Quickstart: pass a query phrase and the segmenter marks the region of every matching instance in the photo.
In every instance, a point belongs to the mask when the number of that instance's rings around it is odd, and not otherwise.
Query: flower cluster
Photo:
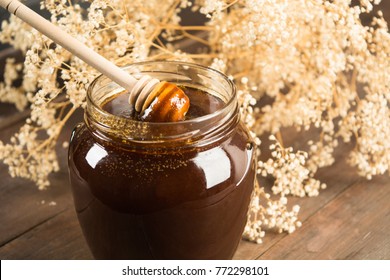
[[[275,180],[272,188],[273,194],[280,194],[284,196],[292,194],[292,195],[301,197],[308,196],[317,196],[320,189],[324,189],[326,185],[313,178],[313,173],[304,165],[308,156],[307,152],[299,151],[295,154],[292,147],[284,148],[276,139],[272,134],[269,139],[276,142],[275,144],[271,144],[269,148],[272,152],[272,157],[265,162],[261,161],[258,162],[258,173],[265,177],[271,175]]]
[[[285,195],[280,196],[279,199],[273,200],[270,194],[265,192],[264,188],[260,187],[257,182],[256,182],[249,207],[248,220],[244,230],[243,237],[258,244],[262,243],[262,239],[265,235],[265,230],[276,229],[278,233],[286,232],[291,233],[301,226],[301,222],[299,221],[297,216],[300,209],[299,205],[294,205],[291,211],[288,211],[287,206],[288,201]],[[263,200],[267,202],[264,205]]]
[[[382,13],[373,14],[374,6],[379,4],[380,0],[360,0],[360,4],[350,0],[192,0],[145,1],[141,0],[44,0],[40,6],[51,14],[51,21],[116,64],[123,65],[142,60],[171,59],[195,62],[215,68],[228,74],[236,82],[243,120],[251,131],[259,149],[258,175],[260,183],[263,175],[275,178],[272,191],[279,199],[273,199],[257,181],[255,186],[245,235],[248,239],[261,242],[265,228],[275,228],[279,231],[293,232],[300,224],[297,218],[299,206],[294,206],[290,212],[287,207],[287,195],[306,196],[317,195],[325,185],[313,178],[317,170],[334,162],[333,153],[340,141],[353,142],[355,146],[349,153],[349,163],[357,168],[359,174],[368,178],[389,172],[390,158],[390,145],[387,139],[390,134],[390,34]],[[54,150],[60,131],[76,108],[85,106],[86,88],[96,75],[96,71],[13,16],[1,24],[0,41],[11,44],[26,56],[23,65],[11,59],[7,60],[3,82],[0,83],[0,102],[12,102],[20,109],[30,106],[31,114],[26,123],[8,144],[0,143],[0,159],[9,166],[10,174],[27,178],[36,182],[41,189],[49,184],[48,175],[59,168]],[[295,147],[283,148],[282,131],[293,127],[299,133],[316,129],[318,135],[306,142],[307,150],[294,152]],[[279,136],[272,139],[270,159],[260,160],[260,151],[269,150],[260,144],[270,134]],[[204,19],[204,24],[195,26],[184,25],[182,16],[189,13]],[[370,13],[373,21],[364,26],[361,17]],[[15,83],[22,76],[22,84]]]

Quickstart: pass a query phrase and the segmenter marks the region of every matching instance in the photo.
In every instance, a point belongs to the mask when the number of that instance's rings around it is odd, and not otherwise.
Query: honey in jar
[[[127,101],[128,93],[103,76],[98,77],[89,88],[84,122],[74,129],[69,148],[69,171],[76,212],[85,238],[95,259],[231,259],[240,241],[247,218],[248,206],[255,179],[255,147],[247,130],[241,122],[234,84],[224,74],[198,65],[178,62],[146,62],[125,67],[126,71],[148,75],[177,84],[186,94],[191,102],[185,120],[176,122],[150,122],[140,120]]]

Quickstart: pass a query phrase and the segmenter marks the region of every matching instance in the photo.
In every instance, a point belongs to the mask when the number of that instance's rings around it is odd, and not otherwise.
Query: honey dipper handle
[[[23,4],[16,0],[0,0],[0,5],[11,13],[15,14],[19,18],[45,35],[59,45],[63,47],[76,56],[118,84],[126,89],[131,90],[138,80],[136,79],[105,58],[83,44],[79,41],[44,18]]]

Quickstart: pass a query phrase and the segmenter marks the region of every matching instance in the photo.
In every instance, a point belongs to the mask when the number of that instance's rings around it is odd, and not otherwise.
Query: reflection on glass
[[[206,179],[207,188],[210,188],[219,184],[230,178],[231,174],[231,169],[230,162],[229,158],[224,150],[218,147],[217,149],[202,152],[198,154],[194,161],[197,166],[204,172]],[[218,162],[218,164],[214,163]]]
[[[102,159],[108,155],[108,153],[100,146],[95,143],[91,149],[88,152],[86,156],[86,159],[89,164],[92,168],[95,168],[98,162]]]

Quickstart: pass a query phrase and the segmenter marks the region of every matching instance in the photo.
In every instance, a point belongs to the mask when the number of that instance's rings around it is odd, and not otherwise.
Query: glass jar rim
[[[91,112],[95,117],[98,113],[98,122],[92,121],[95,127],[99,130],[103,130],[112,129],[108,123],[112,123],[121,124],[124,126],[128,125],[135,128],[148,130],[148,138],[141,134],[131,135],[127,133],[122,134],[120,138],[125,138],[131,141],[154,142],[170,140],[182,140],[198,136],[216,129],[216,124],[222,125],[230,119],[238,112],[238,104],[236,94],[236,88],[232,80],[218,70],[198,64],[171,60],[156,60],[152,61],[145,61],[133,63],[121,68],[133,74],[132,70],[139,74],[146,73],[141,68],[146,66],[154,68],[165,66],[158,70],[145,71],[152,76],[157,73],[181,75],[180,73],[164,72],[167,67],[181,67],[181,69],[188,69],[192,71],[198,71],[198,76],[202,73],[206,73],[212,76],[217,77],[224,82],[229,95],[223,107],[216,110],[209,114],[186,120],[175,122],[148,122],[131,119],[127,117],[115,115],[103,109],[98,103],[93,96],[95,88],[99,86],[99,82],[106,81],[108,85],[115,86],[119,93],[124,89],[110,80],[102,74],[94,79],[88,88],[87,93],[87,98],[86,121],[91,123]],[[162,135],[161,131],[177,131],[171,135]],[[158,132],[158,137],[153,137],[157,135],[150,134],[150,130]],[[177,130],[173,129],[179,127],[187,127],[188,129]],[[191,82],[191,78],[189,78],[188,82]]]

